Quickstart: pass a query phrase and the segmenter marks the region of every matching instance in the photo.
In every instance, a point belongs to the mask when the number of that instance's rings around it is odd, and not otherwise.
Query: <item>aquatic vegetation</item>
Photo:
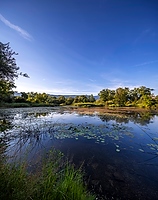
[[[27,166],[28,168],[28,164],[24,162],[19,164],[15,163],[9,164],[3,163],[3,160],[1,160],[0,165],[0,199],[15,200],[37,199],[46,200],[63,200],[63,199],[67,200],[71,199],[72,200],[94,200],[95,196],[90,194],[87,190],[85,185],[83,182],[83,177],[82,173],[80,169],[76,169],[71,165],[67,162],[65,162],[63,158],[63,153],[55,151],[51,151],[43,163],[38,166],[36,171],[28,173]]]
[[[8,122],[11,122],[11,129],[7,129],[1,132],[0,135],[3,140],[3,155],[9,155],[9,162],[16,158],[16,160],[21,159],[25,159],[28,155],[28,159],[32,164],[35,158],[48,151],[53,147],[60,150],[65,153],[76,166],[81,166],[82,162],[84,162],[83,168],[86,173],[85,176],[88,180],[88,188],[93,191],[97,192],[97,194],[109,192],[114,192],[128,190],[132,183],[134,188],[135,183],[139,184],[137,173],[142,177],[143,175],[148,176],[148,181],[152,177],[153,180],[158,169],[156,169],[158,156],[157,133],[155,130],[155,118],[157,121],[157,117],[153,117],[149,124],[145,123],[140,123],[131,119],[131,115],[123,117],[119,116],[103,115],[98,116],[98,112],[88,114],[74,112],[73,110],[60,110],[48,108],[26,108],[24,109],[17,109],[5,110],[0,114],[2,119],[6,118]],[[45,181],[45,187],[42,184],[40,190],[42,191],[47,187],[50,192],[46,191],[44,195],[45,199],[49,199],[49,195],[53,189],[49,185],[49,175]],[[69,190],[69,186],[67,186],[67,179],[62,179],[62,183],[59,188],[64,191]],[[71,172],[69,173],[62,171],[62,173],[56,173],[62,177],[65,172],[68,179],[75,176]],[[145,166],[149,166],[150,171],[149,175],[144,174],[146,170]],[[144,178],[141,179],[142,188],[146,188]],[[56,175],[50,178],[51,182],[56,181]],[[60,163],[60,169],[64,165]],[[71,199],[78,198],[71,196]],[[61,198],[67,199],[63,195]],[[154,166],[154,170],[150,168]],[[74,191],[76,187],[74,184]],[[114,188],[120,188],[117,190]]]
[[[39,138],[43,135],[41,134],[46,134],[50,136],[51,138],[58,139],[72,138],[79,139],[79,137],[83,137],[89,139],[93,139],[97,141],[102,143],[105,142],[105,138],[108,137],[112,138],[114,140],[118,140],[123,137],[127,136],[131,137],[135,137],[131,131],[133,130],[130,128],[126,127],[122,125],[114,124],[106,124],[96,125],[84,123],[76,125],[77,124],[69,123],[57,123],[45,122],[39,123],[37,122],[39,121],[28,124],[15,125],[14,128],[14,133],[12,136],[17,139],[20,135],[22,137],[20,138],[35,137]]]

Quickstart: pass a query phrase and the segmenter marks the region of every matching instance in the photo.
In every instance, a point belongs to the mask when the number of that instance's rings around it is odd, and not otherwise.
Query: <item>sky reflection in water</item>
[[[34,160],[43,152],[47,152],[53,147],[60,150],[66,155],[73,160],[77,167],[83,164],[84,169],[89,177],[89,188],[93,190],[104,197],[109,198],[113,197],[123,199],[130,199],[134,198],[141,199],[154,199],[158,193],[158,133],[157,129],[158,121],[158,116],[152,116],[147,118],[143,121],[139,116],[135,117],[131,116],[128,118],[122,118],[106,115],[99,115],[96,113],[93,115],[83,115],[72,112],[58,110],[50,110],[50,108],[35,108],[31,109],[14,109],[11,111],[1,110],[1,118],[5,118],[12,121],[13,128],[4,132],[9,135],[7,143],[8,145],[6,151],[8,155],[14,155],[23,156],[27,149],[27,156],[30,161]]]

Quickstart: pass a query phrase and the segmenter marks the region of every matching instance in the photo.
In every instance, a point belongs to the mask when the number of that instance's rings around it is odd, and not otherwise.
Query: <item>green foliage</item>
[[[11,102],[12,100],[13,93],[12,89],[15,88],[14,82],[15,78],[18,78],[18,75],[21,75],[25,77],[30,77],[25,73],[23,74],[22,72],[18,73],[19,67],[17,67],[16,61],[14,57],[12,57],[18,54],[16,53],[10,48],[9,43],[5,44],[4,45],[1,41],[0,43],[0,103],[3,102]]]
[[[49,95],[45,93],[39,93],[35,92],[34,94],[34,92],[30,92],[29,94],[28,92],[28,96],[27,100],[28,102],[37,103],[47,103],[48,101]]]
[[[92,93],[89,97],[88,95],[88,102],[95,102],[96,101]]]
[[[13,94],[12,88],[15,88],[15,86],[13,82],[11,82],[4,80],[0,80],[0,102],[4,102],[3,101],[7,102],[11,101],[11,96],[12,98]]]
[[[21,96],[22,97],[18,96],[14,98],[14,102],[17,103],[26,103],[27,102],[26,99]]]
[[[64,104],[66,100],[67,99],[63,96],[60,96],[56,99],[58,99],[58,103],[60,104]]]
[[[75,98],[69,97],[66,99],[66,105],[71,105],[73,103],[74,99]]]
[[[84,103],[91,102],[91,103],[95,102],[95,99],[93,95],[91,94],[90,96],[86,95],[82,95],[78,96],[75,97],[73,103]]]
[[[18,77],[18,72],[19,68],[16,63],[15,58],[13,58],[14,55],[18,55],[10,48],[9,43],[5,44],[4,44],[0,42],[0,80],[6,80],[4,81],[14,82],[14,79]]]
[[[116,98],[114,100],[115,104],[119,106],[120,107],[126,106],[125,105],[128,100],[128,96],[129,88],[119,88],[117,89],[116,90],[114,98]]]
[[[117,88],[114,92],[114,90],[105,89],[101,90],[99,94],[100,100],[101,101],[106,103],[104,104],[110,107],[121,107],[125,106],[130,107],[135,106],[133,107],[151,108],[155,108],[158,103],[158,98],[154,97],[154,96],[152,93],[153,89],[145,87],[146,86],[140,86],[142,87],[131,89],[131,90],[128,88]]]
[[[149,95],[142,95],[138,102],[139,107],[146,108],[151,108],[155,106],[156,106],[156,100],[154,99]]]
[[[30,199],[39,200],[37,199],[46,200],[64,200],[62,199],[69,200],[92,200],[96,198],[87,192],[85,185],[83,183],[83,177],[81,171],[76,169],[72,166],[63,160],[63,156],[60,152],[52,151],[47,158],[45,162],[43,162],[42,166],[37,167],[37,171],[33,173],[27,173],[27,164],[23,163],[18,165],[16,164],[4,164],[1,159],[0,166],[0,199],[15,200],[25,200]]]
[[[88,102],[88,97],[85,95],[79,95],[81,96],[76,96],[74,99],[74,103],[83,103]]]
[[[103,90],[98,93],[100,94],[98,94],[101,100],[105,102],[109,100],[112,100],[114,98],[115,92],[114,90],[104,89]]]

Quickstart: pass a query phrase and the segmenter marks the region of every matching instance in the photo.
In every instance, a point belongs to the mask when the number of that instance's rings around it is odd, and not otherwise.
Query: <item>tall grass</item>
[[[7,200],[49,200],[91,200],[95,199],[95,196],[91,195],[87,190],[85,185],[83,181],[83,177],[82,173],[80,169],[76,170],[70,163],[63,161],[63,158],[60,152],[52,151],[44,162],[38,166],[37,166],[35,171],[28,173],[28,166],[26,163],[16,164],[8,164],[0,161],[0,199]]]

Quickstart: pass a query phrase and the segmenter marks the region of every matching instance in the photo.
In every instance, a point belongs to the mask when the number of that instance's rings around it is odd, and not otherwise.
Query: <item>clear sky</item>
[[[142,86],[141,85],[155,89],[154,93],[158,95],[158,0],[13,0],[0,0],[0,41],[3,43],[10,42],[10,45],[14,51],[20,54],[16,56],[17,64],[22,72],[28,72],[30,79],[21,77],[16,81],[16,90],[20,92],[24,91],[44,92],[52,94],[98,94],[103,88],[115,89],[119,87],[127,87],[132,88]]]

